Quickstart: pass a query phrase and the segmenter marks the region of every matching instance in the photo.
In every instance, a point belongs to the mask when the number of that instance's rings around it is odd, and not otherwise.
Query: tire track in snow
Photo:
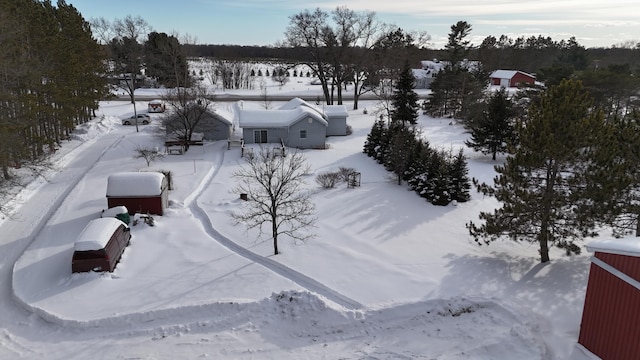
[[[213,239],[233,252],[276,273],[281,276],[290,280],[310,291],[320,295],[348,309],[353,310],[360,309],[364,306],[355,300],[348,297],[310,277],[287,266],[268,258],[257,254],[239,245],[227,237],[218,232],[213,225],[210,218],[202,207],[198,206],[198,200],[204,190],[209,187],[213,179],[222,165],[225,153],[222,144],[216,149],[217,155],[213,167],[203,180],[196,190],[185,200],[185,207],[189,207],[195,218],[201,222],[205,230]]]

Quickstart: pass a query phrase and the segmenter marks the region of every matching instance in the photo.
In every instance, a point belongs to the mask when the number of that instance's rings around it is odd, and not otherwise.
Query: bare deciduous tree
[[[289,80],[288,71],[288,69],[282,66],[277,66],[273,71],[273,75],[272,77],[274,81],[280,84],[280,86],[284,86]]]
[[[262,149],[259,153],[247,158],[248,165],[233,173],[239,184],[234,188],[233,193],[247,194],[247,202],[241,211],[231,214],[237,223],[244,223],[248,229],[257,228],[263,236],[263,225],[271,224],[271,235],[273,239],[274,254],[278,255],[278,239],[280,235],[286,235],[296,240],[308,240],[314,234],[300,233],[302,229],[312,227],[315,221],[314,213],[316,209],[310,199],[310,194],[303,188],[305,184],[304,177],[308,169],[304,156],[300,153],[296,152],[283,157],[274,155],[266,149]]]
[[[141,43],[152,28],[141,16],[134,17],[129,15],[122,19],[115,19],[112,24],[103,18],[93,19],[91,24],[96,28],[99,39],[108,45],[108,54],[111,58],[111,63],[112,76],[121,80],[114,85],[119,89],[122,90],[129,96],[134,109],[134,116],[137,115],[135,96],[135,89],[140,87],[141,70],[143,66],[142,45]],[[139,131],[137,122],[136,124],[136,132]]]
[[[144,158],[146,162],[148,167],[150,166],[151,162],[155,161],[159,159],[164,158],[163,154],[159,152],[157,148],[152,149],[150,148],[143,148],[139,146],[135,149],[135,153],[134,158],[138,159],[139,158]]]
[[[207,112],[214,108],[210,93],[205,86],[193,86],[189,88],[179,88],[169,89],[162,98],[167,105],[168,110],[163,120],[163,126],[165,131],[165,135],[174,136],[185,141],[185,145],[188,151],[188,141],[191,140],[196,129],[200,129],[205,130],[204,120]]]
[[[272,106],[272,103],[269,97],[267,87],[265,80],[261,78],[260,81],[260,90],[261,88],[260,97],[261,99],[263,104],[262,105],[266,110],[270,110]]]

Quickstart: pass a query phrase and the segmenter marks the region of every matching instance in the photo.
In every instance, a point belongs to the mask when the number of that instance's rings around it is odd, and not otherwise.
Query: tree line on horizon
[[[481,61],[487,68],[500,69],[515,69],[534,74],[554,61],[561,54],[570,50],[569,44],[582,45],[570,39],[557,41],[541,35],[536,36],[512,38],[501,34],[499,37],[489,36],[478,46],[473,47],[469,54],[469,59]],[[287,61],[308,60],[309,56],[303,48],[290,47],[282,44],[272,45],[197,44],[183,44],[190,57],[198,57],[245,61],[254,61],[279,59]],[[583,48],[588,66],[604,68],[610,65],[628,64],[633,69],[637,69],[640,65],[640,48],[633,44],[621,44],[620,46]],[[446,49],[417,48],[414,53],[410,53],[408,59],[413,66],[417,66],[418,62],[422,60],[446,59]]]

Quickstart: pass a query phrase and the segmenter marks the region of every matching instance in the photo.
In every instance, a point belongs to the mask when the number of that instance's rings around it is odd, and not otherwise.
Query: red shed
[[[166,178],[163,174],[156,172],[126,172],[113,174],[108,177],[107,190],[106,195],[109,209],[116,206],[125,206],[131,215],[137,213],[163,215],[164,210],[168,204],[168,183]]]
[[[491,85],[498,85],[506,88],[511,87],[518,87],[524,84],[531,85],[535,84],[535,76],[521,71],[515,70],[496,70],[490,75]]]
[[[637,359],[640,353],[640,295],[640,238],[627,238],[595,241],[587,246],[588,251],[595,253],[592,258],[579,338],[578,343],[595,355],[603,359]]]

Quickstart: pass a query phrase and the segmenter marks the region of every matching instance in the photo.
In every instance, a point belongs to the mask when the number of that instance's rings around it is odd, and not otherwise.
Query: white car
[[[148,125],[151,121],[151,117],[147,114],[137,114],[137,116],[133,116],[122,120],[122,124],[125,125],[131,125],[136,124],[136,119],[138,124]]]

